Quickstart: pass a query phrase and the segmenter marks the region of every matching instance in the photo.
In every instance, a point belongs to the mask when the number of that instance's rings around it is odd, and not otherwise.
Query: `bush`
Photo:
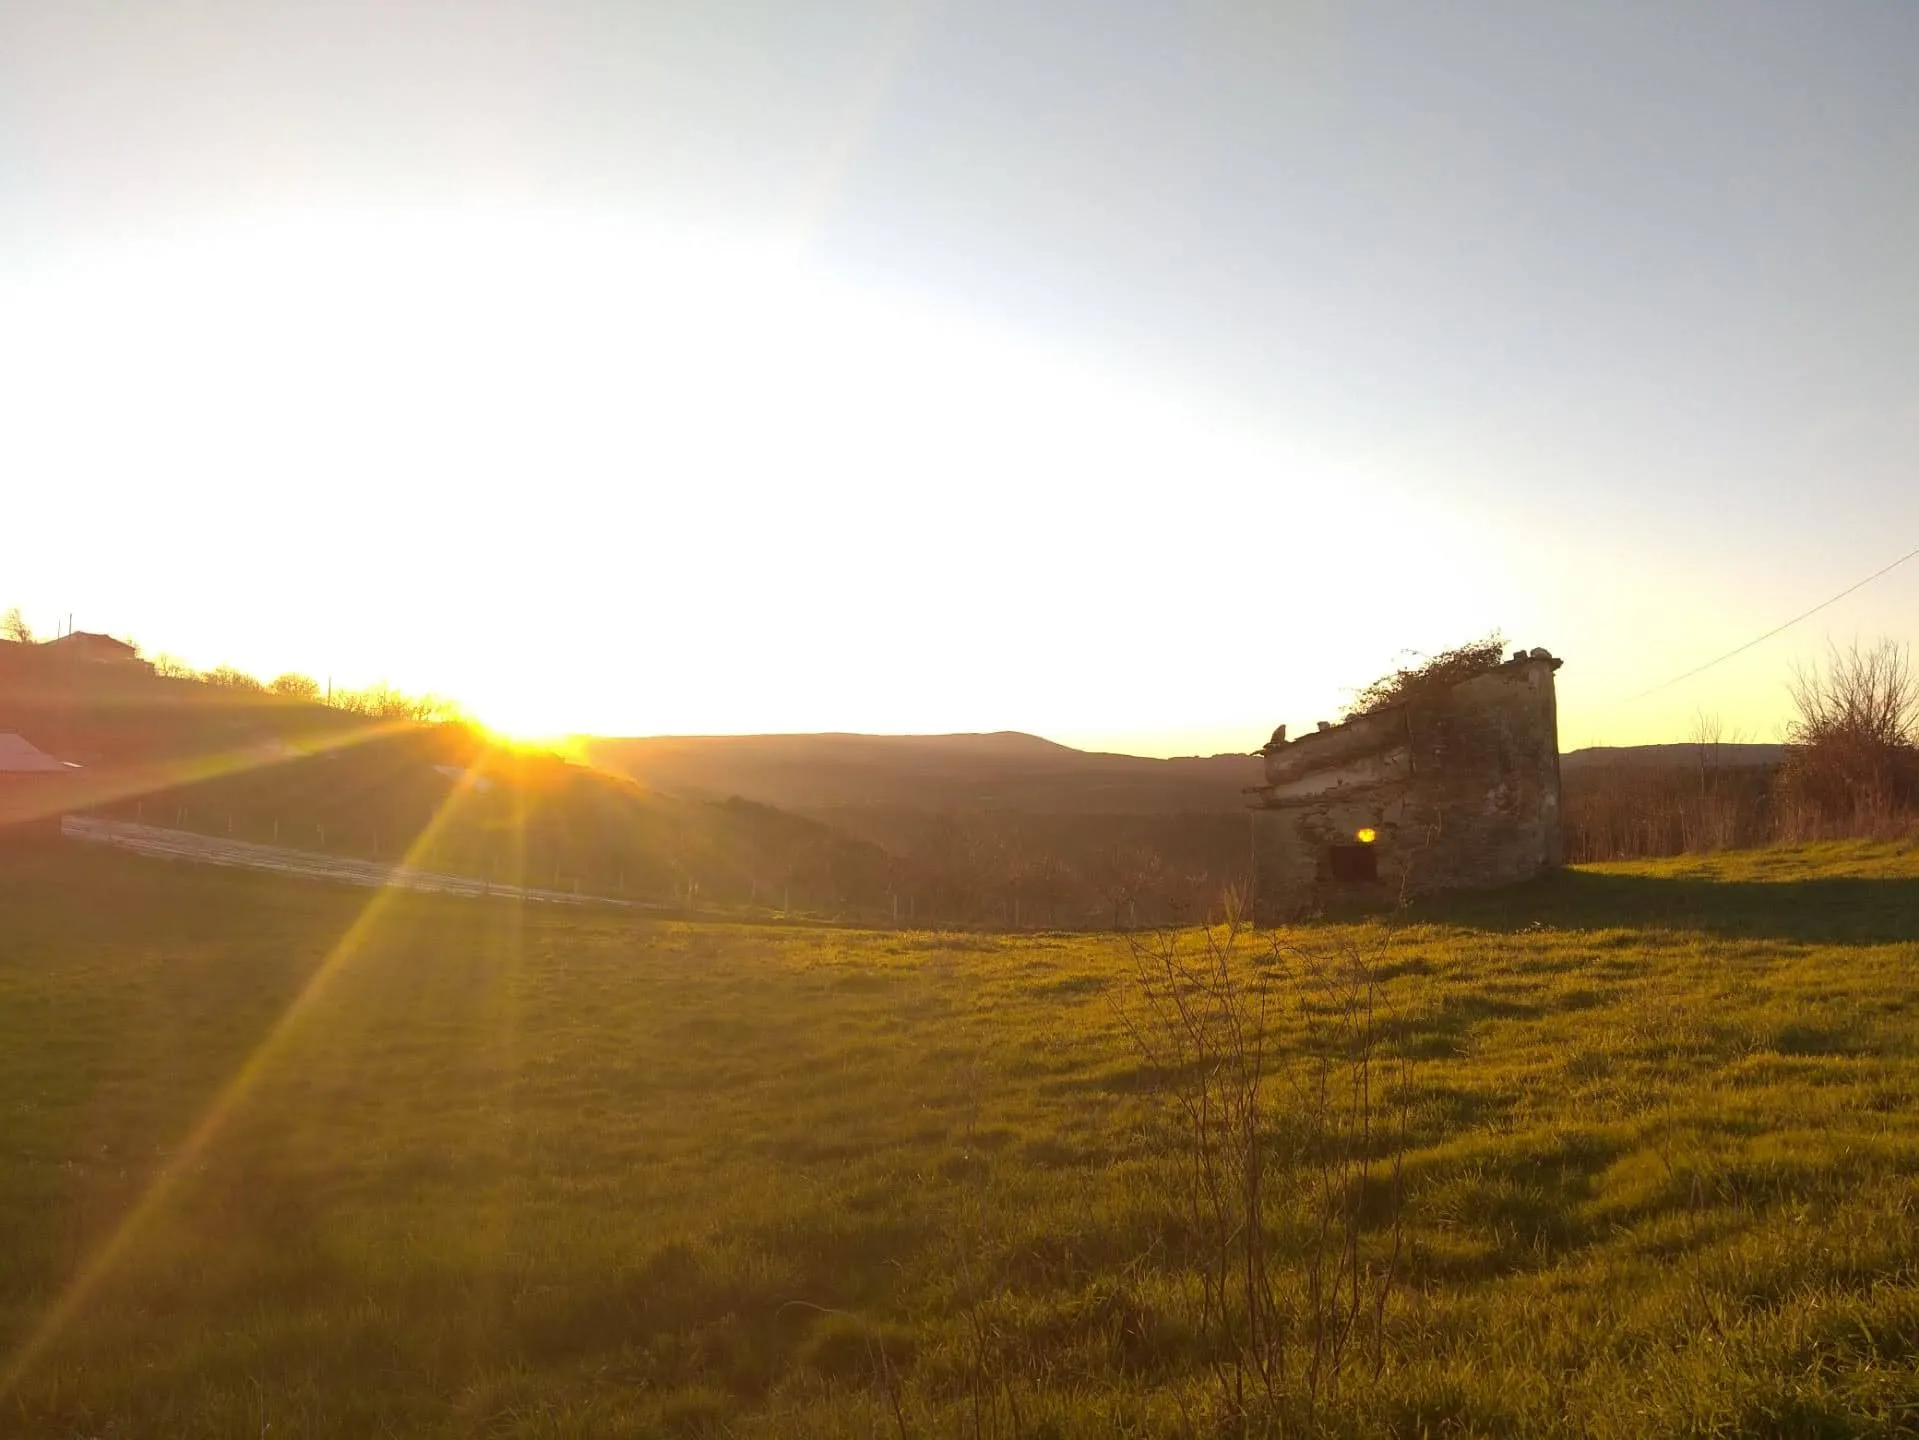
[[[292,672],[277,676],[268,687],[273,693],[295,700],[307,702],[318,702],[321,694],[319,683],[310,676]]]
[[[203,682],[217,687],[256,692],[264,691],[266,687],[258,679],[230,665],[223,664],[202,673],[199,677]]]
[[[1919,812],[1919,677],[1913,673],[1907,648],[1887,639],[1869,647],[1831,648],[1824,667],[1796,670],[1790,687],[1798,714],[1789,732],[1789,755],[1780,779],[1786,814],[1794,831],[1802,835],[1875,829]]]

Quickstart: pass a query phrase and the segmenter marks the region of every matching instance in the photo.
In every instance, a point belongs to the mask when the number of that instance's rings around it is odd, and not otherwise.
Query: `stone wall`
[[[1279,919],[1350,906],[1387,906],[1409,896],[1444,890],[1495,886],[1530,878],[1563,862],[1554,673],[1560,662],[1535,649],[1440,693],[1287,742],[1281,734],[1265,749],[1266,784],[1253,791],[1255,889],[1260,919]],[[1343,864],[1375,867],[1376,879],[1339,879],[1334,869]],[[1370,832],[1369,856],[1336,855],[1337,847],[1362,845],[1361,832]]]

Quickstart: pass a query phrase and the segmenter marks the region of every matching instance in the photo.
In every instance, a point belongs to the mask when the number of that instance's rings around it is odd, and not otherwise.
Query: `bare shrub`
[[[1742,737],[1735,731],[1729,736],[1717,716],[1700,712],[1689,738],[1694,758],[1653,764],[1624,760],[1581,766],[1567,771],[1562,782],[1562,823],[1567,860],[1577,863],[1706,852],[1763,845],[1775,838],[1774,763],[1741,760]]]
[[[1152,894],[1165,881],[1166,867],[1162,857],[1151,847],[1138,844],[1123,844],[1111,848],[1096,858],[1092,879],[1104,905],[1109,907],[1113,930],[1130,929],[1136,924],[1140,900]]]
[[[310,676],[293,672],[288,672],[275,677],[267,688],[274,693],[290,699],[312,703],[320,700],[321,688],[318,682]]]
[[[1228,897],[1225,924],[1192,930],[1165,929],[1131,935],[1135,1004],[1122,1015],[1127,1032],[1163,1090],[1178,1130],[1168,1178],[1182,1212],[1185,1265],[1198,1286],[1199,1321],[1222,1404],[1241,1421],[1316,1408],[1358,1374],[1378,1375],[1386,1361],[1386,1312],[1400,1276],[1404,1232],[1401,1215],[1410,1085],[1404,1062],[1383,1055],[1379,957],[1348,941],[1310,949],[1276,937],[1256,947],[1236,897]]]
[[[1701,771],[1686,765],[1637,765],[1628,763],[1589,766],[1567,772],[1563,780],[1562,821],[1567,861],[1574,864],[1762,846],[1774,838],[1773,766],[1766,764],[1728,764]]]
[[[264,691],[266,687],[257,678],[230,665],[222,664],[202,673],[199,677],[203,682],[215,687],[254,692]]]
[[[1919,678],[1912,670],[1908,648],[1888,639],[1869,646],[1830,647],[1824,666],[1795,667],[1789,688],[1798,714],[1788,733],[1789,750],[1781,781],[1789,825],[1799,835],[1869,832],[1911,817],[1919,805]]]
[[[462,708],[455,701],[436,695],[410,695],[382,682],[361,690],[335,689],[325,703],[335,709],[375,719],[412,721],[420,723],[457,723],[467,718]]]

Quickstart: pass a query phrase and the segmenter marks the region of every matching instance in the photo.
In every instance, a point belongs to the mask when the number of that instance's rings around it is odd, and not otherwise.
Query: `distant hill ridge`
[[[943,810],[1013,810],[1034,813],[1168,813],[1237,810],[1244,806],[1243,790],[1261,777],[1261,761],[1251,754],[1157,758],[1081,750],[1023,732],[1003,731],[971,734],[916,735],[804,734],[581,739],[577,742],[592,762],[660,790],[684,794],[735,795],[800,810],[858,806]]]
[[[1725,743],[1701,745],[1697,741],[1620,747],[1600,746],[1588,747],[1562,754],[1562,770],[1610,766],[1649,767],[1676,766],[1698,767],[1701,763],[1718,768],[1777,765],[1785,758],[1787,746],[1777,743]]]

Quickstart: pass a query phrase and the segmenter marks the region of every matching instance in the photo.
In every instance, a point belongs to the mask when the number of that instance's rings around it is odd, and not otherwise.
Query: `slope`
[[[1021,732],[983,734],[891,735],[838,734],[624,738],[582,737],[581,743],[594,762],[658,788],[689,793],[734,794],[795,809],[871,807],[936,811],[1017,811],[1039,814],[1129,814],[1240,811],[1243,788],[1258,782],[1261,762],[1253,755],[1159,758],[1082,751]]]
[[[412,860],[421,866],[502,880],[651,899],[732,906],[778,901],[833,911],[879,908],[888,892],[889,858],[875,845],[839,834],[823,823],[756,804],[661,795],[630,780],[544,754],[507,748],[470,727],[376,720],[263,693],[150,674],[133,667],[72,663],[27,649],[0,657],[0,733],[17,732],[46,752],[81,765],[58,808],[342,855]]]

